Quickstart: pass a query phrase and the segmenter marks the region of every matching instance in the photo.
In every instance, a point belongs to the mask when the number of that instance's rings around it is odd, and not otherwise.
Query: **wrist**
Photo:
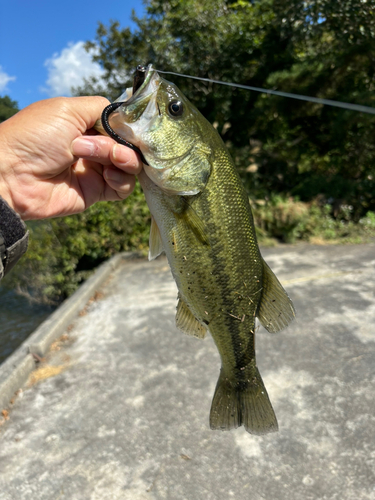
[[[4,200],[10,208],[16,212],[17,212],[16,208],[14,206],[12,197],[8,187],[6,183],[2,178],[1,173],[0,174],[0,199]]]
[[[17,213],[16,207],[14,206],[13,199],[11,195],[10,191],[6,183],[2,178],[0,173],[0,199],[4,200],[10,208],[16,212]]]
[[[17,211],[12,194],[12,191],[10,185],[12,177],[14,177],[14,171],[17,161],[17,159],[13,153],[10,146],[9,147],[6,141],[6,137],[1,132],[1,125],[0,128],[0,197],[5,200],[11,209]]]

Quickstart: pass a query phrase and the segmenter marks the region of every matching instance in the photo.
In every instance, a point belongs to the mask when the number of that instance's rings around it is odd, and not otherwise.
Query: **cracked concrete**
[[[271,336],[260,327],[257,338],[258,365],[279,421],[280,433],[260,437],[247,434],[242,428],[230,432],[210,431],[208,424],[209,410],[220,367],[219,356],[211,338],[202,341],[182,334],[174,326],[176,289],[164,257],[150,263],[143,261],[125,261],[101,290],[103,297],[88,307],[87,314],[77,318],[66,342],[48,354],[45,365],[64,366],[57,375],[45,378],[24,389],[9,410],[9,417],[0,428],[0,499],[144,500],[149,499],[226,500],[232,498],[303,500],[375,500],[375,362],[375,244],[353,246],[299,246],[263,250],[263,255],[284,284],[296,307],[298,319],[285,331]]]

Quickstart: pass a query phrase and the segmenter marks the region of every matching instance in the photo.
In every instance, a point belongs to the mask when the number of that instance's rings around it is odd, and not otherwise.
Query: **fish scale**
[[[154,258],[164,250],[179,291],[176,324],[183,332],[202,338],[210,331],[220,354],[222,365],[210,412],[210,425],[212,429],[228,430],[243,425],[248,432],[258,434],[276,431],[278,427],[277,420],[256,364],[255,347],[255,317],[271,332],[279,331],[293,319],[295,314],[291,300],[260,254],[249,201],[234,164],[219,134],[175,86],[161,78],[150,66],[143,83],[113,118],[114,129],[128,141],[133,140],[142,152],[148,162],[139,177],[152,217],[149,258]]]

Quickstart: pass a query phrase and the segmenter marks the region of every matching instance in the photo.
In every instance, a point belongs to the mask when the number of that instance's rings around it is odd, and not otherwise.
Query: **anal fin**
[[[176,315],[176,326],[182,331],[186,334],[194,336],[198,338],[204,338],[206,334],[207,330],[205,326],[201,324],[197,318],[193,315],[188,307],[184,301],[180,298],[179,298]]]
[[[292,302],[285,290],[273,272],[263,259],[263,279],[262,296],[259,308],[257,314],[259,320],[265,329],[271,333],[275,333],[281,330],[289,324],[295,317],[295,310]]]

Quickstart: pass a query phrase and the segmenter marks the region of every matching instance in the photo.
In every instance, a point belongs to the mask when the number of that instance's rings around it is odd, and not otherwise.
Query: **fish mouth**
[[[122,101],[118,99],[104,110],[102,116],[101,123],[95,127],[99,132],[107,134],[119,143],[123,144],[140,153],[143,162],[147,164],[142,152],[139,148],[142,132],[146,130],[151,120],[159,114],[159,110],[156,99],[157,92],[160,84],[160,77],[150,63],[146,69],[138,65],[134,78],[133,87],[134,92],[131,96],[131,89],[127,89],[121,97],[126,99]]]
[[[152,117],[150,111],[152,111],[155,115],[157,110],[156,103],[156,96],[160,83],[161,79],[159,75],[150,63],[145,71],[144,81],[139,86],[137,79],[138,78],[137,71],[134,77],[134,81],[133,90],[135,90],[132,96],[119,107],[118,112],[124,122],[129,126],[133,123],[143,118],[145,111],[148,111],[148,118]],[[150,106],[152,101],[154,101],[155,106]],[[152,110],[148,109],[148,108],[152,107]]]
[[[134,76],[133,83],[133,92],[129,99],[125,101],[124,105],[130,106],[140,99],[144,98],[148,96],[157,90],[160,82],[160,78],[156,70],[152,66],[152,64],[149,64],[146,69],[141,66],[138,66]],[[143,78],[139,75],[144,73]]]

